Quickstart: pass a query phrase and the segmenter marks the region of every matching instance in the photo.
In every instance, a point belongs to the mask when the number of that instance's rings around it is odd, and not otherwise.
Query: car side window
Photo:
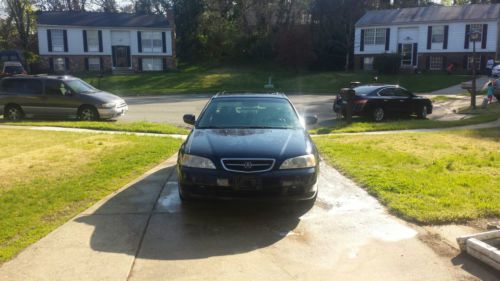
[[[29,94],[33,94],[38,95],[42,94],[42,85],[41,81],[37,80],[27,80],[25,81],[24,82],[25,89],[24,93]]]
[[[67,95],[68,90],[66,86],[62,81],[54,80],[47,80],[45,84],[45,91],[46,95],[59,96],[64,96],[66,93]]]
[[[401,88],[397,88],[395,89],[394,90],[394,95],[398,97],[409,97],[410,95],[410,93],[406,90]]]
[[[2,90],[6,92],[15,93],[22,93],[24,89],[23,81],[22,81],[19,79],[7,79],[3,81],[2,86]]]
[[[392,88],[385,88],[380,91],[379,90],[379,95],[384,97],[388,97],[393,96],[395,95],[394,90],[396,89]]]

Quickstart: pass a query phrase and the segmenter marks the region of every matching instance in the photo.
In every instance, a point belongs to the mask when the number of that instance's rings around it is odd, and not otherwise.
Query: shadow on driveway
[[[139,258],[161,260],[178,260],[195,259],[243,253],[269,246],[289,235],[296,228],[300,221],[300,217],[312,207],[306,204],[290,202],[277,203],[273,202],[229,201],[197,201],[181,204],[177,194],[178,186],[174,167],[168,167],[152,174],[124,190],[93,210],[89,214],[76,218],[77,222],[95,226],[90,245],[94,251],[131,254]],[[120,227],[113,227],[109,217],[127,216],[131,219],[119,219]]]

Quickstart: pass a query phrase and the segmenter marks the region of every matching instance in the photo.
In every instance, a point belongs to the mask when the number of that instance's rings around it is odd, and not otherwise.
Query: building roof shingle
[[[138,27],[161,28],[167,28],[171,26],[169,22],[163,15],[139,15],[127,13],[116,13],[94,12],[77,12],[60,11],[56,12],[39,12],[37,20],[38,24],[47,25],[83,26],[94,27]]]
[[[356,26],[392,25],[401,24],[407,24],[433,22],[456,21],[474,21],[497,20],[500,15],[500,4],[470,4],[472,5],[450,6],[444,6],[436,5],[421,7],[384,10],[377,10],[369,11],[366,13],[357,21]]]

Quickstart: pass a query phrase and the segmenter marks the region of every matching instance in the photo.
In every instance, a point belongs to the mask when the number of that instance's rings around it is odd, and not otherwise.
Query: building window
[[[155,58],[143,58],[142,61],[142,70],[145,71],[162,71],[163,69],[163,62],[161,57],[157,57]]]
[[[481,41],[482,39],[483,24],[471,24],[470,27],[470,33],[479,33],[478,41]]]
[[[163,48],[162,36],[161,32],[141,32],[142,51],[145,52],[161,53]]]
[[[99,42],[98,31],[94,30],[87,30],[86,33],[87,39],[87,43],[88,51],[91,52],[98,52],[99,50]]]
[[[366,70],[373,70],[373,65],[374,57],[364,57],[363,60],[363,69]]]
[[[64,50],[64,39],[63,30],[57,30],[53,29],[50,33],[51,34],[52,50],[54,52],[63,52]]]
[[[443,66],[443,57],[441,56],[432,56],[430,57],[429,68],[431,70],[442,70]]]
[[[444,41],[444,26],[433,26],[432,29],[432,33],[431,42],[434,43],[443,43]]]
[[[100,59],[95,57],[91,58],[88,58],[88,67],[89,71],[99,71],[101,70]]]
[[[468,70],[472,70],[472,68],[474,60],[472,55],[471,54],[468,58],[467,63],[468,61],[467,68]],[[481,64],[481,57],[477,55],[476,54],[475,61],[476,70],[480,70]]]
[[[65,59],[66,58],[58,57],[53,59],[53,67],[55,72],[64,72],[66,70]]]
[[[364,35],[364,44],[367,45],[384,45],[386,40],[386,29],[384,28],[372,28],[370,29],[366,29]]]

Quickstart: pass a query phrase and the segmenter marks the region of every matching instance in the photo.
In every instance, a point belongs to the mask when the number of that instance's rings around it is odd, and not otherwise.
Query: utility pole
[[[472,83],[471,100],[470,105],[471,103],[471,108],[474,109],[476,108],[476,88],[477,90],[476,83],[476,42],[480,40],[481,35],[482,34],[476,31],[477,32],[471,32],[470,35],[470,39],[473,43],[472,67]]]

